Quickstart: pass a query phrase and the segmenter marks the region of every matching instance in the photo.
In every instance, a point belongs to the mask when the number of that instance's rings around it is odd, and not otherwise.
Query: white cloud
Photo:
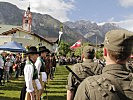
[[[30,1],[31,11],[34,12],[45,14],[48,14],[59,20],[63,22],[66,21],[68,21],[69,20],[68,15],[69,12],[73,9],[74,9],[74,0],[67,0],[67,2],[63,0],[0,0],[1,1],[5,2],[9,2],[16,5],[21,9],[22,9],[26,10],[29,4]]]
[[[133,31],[133,19],[129,19],[125,20],[117,22],[112,22],[120,26],[121,27],[126,29],[130,31]]]
[[[129,14],[131,15],[125,16],[123,17],[126,19],[119,21],[115,22],[117,21],[111,21],[117,25],[130,31],[133,31],[133,14]],[[128,1],[129,0],[127,0],[127,1]]]
[[[133,19],[133,14],[131,14],[127,16],[124,16],[125,19]]]
[[[133,6],[133,0],[119,0],[119,1],[121,5],[121,6],[126,7],[128,7]]]
[[[108,19],[108,22],[110,22],[114,21],[114,17],[112,17]]]
[[[103,25],[106,23],[114,23],[115,25],[128,30],[133,32],[133,19],[124,19],[126,20],[116,21],[110,21],[98,23],[98,25],[102,26]]]

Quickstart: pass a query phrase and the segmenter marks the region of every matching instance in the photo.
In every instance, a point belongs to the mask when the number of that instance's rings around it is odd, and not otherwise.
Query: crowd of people
[[[23,75],[23,72],[22,71],[24,67],[24,62],[21,55],[19,53],[15,55],[16,54],[10,53],[2,52],[0,56],[0,84],[2,87],[5,83],[6,82],[11,82],[9,81],[13,76],[13,71],[15,73],[14,76],[16,78],[18,78],[19,75]],[[3,79],[3,83],[2,81]]]
[[[24,87],[22,89],[20,99],[23,100],[40,100],[42,97],[43,99],[42,94],[46,88],[46,84],[48,80],[48,78],[52,80],[53,80],[54,76],[54,74],[56,66],[56,58],[54,53],[50,53],[50,51],[44,46],[39,47],[39,52],[36,47],[32,46],[31,46],[26,53],[27,57],[26,62],[24,69],[24,73],[25,83]]]
[[[0,85],[3,86],[5,86],[3,85],[7,82],[10,82],[10,79],[16,79],[20,76],[24,76],[24,68],[26,63],[27,57],[27,55],[26,54],[14,53],[8,53],[4,51],[2,51],[0,55]],[[56,58],[54,53],[50,53],[50,52],[47,48],[47,53],[44,58],[45,58],[45,64],[47,76],[51,77],[49,78],[52,79],[53,79],[56,65]]]
[[[58,57],[57,58],[60,66],[61,65],[70,65],[82,62],[81,56],[75,57],[77,56],[68,57],[64,56],[60,56]]]

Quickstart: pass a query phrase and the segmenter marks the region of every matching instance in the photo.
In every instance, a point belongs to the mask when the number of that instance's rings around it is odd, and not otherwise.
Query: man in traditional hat
[[[95,55],[95,51],[93,46],[85,46],[83,49],[83,58],[84,56],[83,61],[83,63],[79,63],[74,65],[72,68],[73,71],[81,80],[82,81],[87,77],[95,75],[101,74],[102,70],[102,65],[98,64],[98,63],[93,61]],[[72,73],[69,73],[68,79],[67,92],[67,100],[73,100],[77,89],[80,83]]]
[[[44,59],[46,67],[47,79],[49,77],[50,71],[51,70],[50,67],[50,50],[48,49],[46,49],[46,57]]]
[[[51,70],[50,75],[50,79],[52,79],[53,81],[54,75],[54,74],[56,66],[56,61],[55,54],[53,53],[51,53],[50,58],[50,68],[51,68],[50,72]]]
[[[79,86],[75,96],[74,100],[132,100],[133,98],[133,73],[130,73],[126,66],[126,62],[128,59],[130,57],[133,45],[133,32],[132,32],[125,30],[113,30],[106,33],[104,43],[104,47],[103,51],[104,53],[104,57],[106,61],[106,66],[104,67],[101,75],[94,76],[86,78]]]
[[[46,58],[47,50],[45,46],[41,46],[43,47],[39,47],[39,57],[38,57],[36,62],[35,65],[38,71],[38,77],[40,81],[42,88],[42,94],[44,90],[45,83],[47,80],[46,68],[44,60],[45,56]]]
[[[38,52],[36,47],[32,46],[28,49],[27,54],[28,58],[26,62],[25,68],[24,69],[24,73],[26,85],[26,91],[27,91],[26,95],[25,100],[40,100],[39,90],[40,92],[42,88],[40,83],[38,79],[38,72],[34,64],[36,61],[38,56]]]

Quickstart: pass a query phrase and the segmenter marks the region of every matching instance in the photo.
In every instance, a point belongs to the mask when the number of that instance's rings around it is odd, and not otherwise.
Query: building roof
[[[15,33],[16,31],[20,31],[33,35],[42,39],[46,42],[52,45],[53,45],[54,42],[49,41],[47,40],[49,39],[45,38],[39,34],[38,34],[24,30],[19,26],[7,25],[0,25],[0,35],[6,35]]]
[[[20,26],[7,25],[0,24],[0,34],[1,34],[12,29],[12,28],[16,28]]]
[[[52,37],[46,37],[45,39],[52,43],[58,43],[58,38]]]

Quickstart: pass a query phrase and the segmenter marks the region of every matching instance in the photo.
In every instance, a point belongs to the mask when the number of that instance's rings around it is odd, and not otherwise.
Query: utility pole
[[[81,40],[81,48],[80,46],[81,50],[81,61],[83,61],[83,57],[82,59],[83,55],[82,57],[83,51],[82,47],[83,48],[82,38]]]
[[[96,37],[96,53],[97,51],[97,35]]]

